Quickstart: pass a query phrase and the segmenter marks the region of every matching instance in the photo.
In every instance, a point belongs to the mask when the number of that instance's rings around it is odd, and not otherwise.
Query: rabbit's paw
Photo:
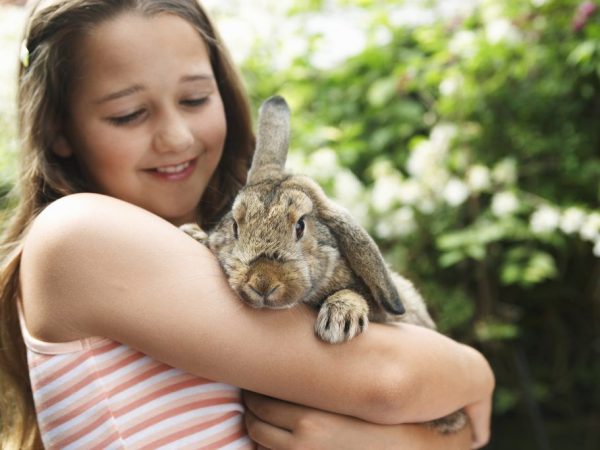
[[[364,297],[353,291],[348,289],[344,289],[333,294],[326,299],[320,308],[315,326],[315,333],[323,340],[332,344],[344,342],[351,339],[365,330],[368,325],[368,316],[369,310],[368,305]]]
[[[197,224],[193,223],[188,223],[178,227],[187,234],[189,235],[197,241],[207,246],[208,240],[208,236]]]
[[[435,429],[439,432],[445,434],[452,433],[460,430],[465,427],[469,420],[467,415],[462,409],[447,416],[426,423],[431,427]]]

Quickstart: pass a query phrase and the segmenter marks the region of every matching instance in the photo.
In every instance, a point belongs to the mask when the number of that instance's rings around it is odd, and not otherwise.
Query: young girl
[[[242,86],[228,55],[204,11],[195,0],[51,0],[35,5],[27,25],[19,80],[18,101],[22,152],[19,205],[5,233],[0,276],[0,447],[6,448],[73,448],[252,448],[254,440],[261,448],[477,448],[487,443],[493,376],[484,358],[477,352],[430,330],[408,325],[372,325],[366,334],[342,346],[324,344],[312,335],[313,311],[301,308],[284,311],[250,310],[233,296],[212,254],[174,226],[194,220],[206,228],[226,211],[245,178],[253,146],[249,108]],[[471,418],[471,428],[445,437],[422,425],[399,425],[430,420],[464,407]],[[246,393],[246,436],[238,391],[234,386],[263,394]]]

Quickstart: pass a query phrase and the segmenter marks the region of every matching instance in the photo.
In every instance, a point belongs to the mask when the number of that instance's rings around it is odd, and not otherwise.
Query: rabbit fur
[[[208,234],[194,224],[182,225],[182,230],[209,247],[217,257],[233,289],[245,303],[255,308],[286,309],[300,303],[307,303],[318,309],[315,332],[322,340],[331,343],[340,343],[351,339],[367,329],[369,320],[380,322],[400,321],[435,329],[435,325],[428,312],[424,300],[409,280],[389,270],[375,242],[347,211],[329,200],[317,183],[305,176],[288,174],[284,169],[289,143],[290,111],[283,97],[274,96],[265,101],[260,109],[256,148],[246,184],[239,192],[231,209]],[[459,412],[430,423],[441,432],[459,430],[466,422],[466,416]]]

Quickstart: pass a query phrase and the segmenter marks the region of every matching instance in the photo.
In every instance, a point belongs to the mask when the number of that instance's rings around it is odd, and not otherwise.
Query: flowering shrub
[[[337,200],[351,210],[375,236],[395,269],[414,279],[429,300],[442,330],[482,348],[492,361],[498,380],[495,406],[497,415],[514,414],[519,406],[540,402],[546,415],[587,414],[600,402],[600,389],[591,380],[600,379],[600,283],[600,14],[595,3],[570,0],[485,0],[460,15],[447,14],[413,26],[395,24],[397,4],[382,8],[380,2],[339,2],[355,12],[363,5],[366,45],[342,63],[319,69],[305,65],[312,51],[318,51],[319,35],[313,36],[314,44],[282,70],[274,71],[250,58],[245,65],[251,90],[257,101],[279,91],[292,102],[294,137],[290,166],[316,178]],[[515,367],[516,355],[524,354],[535,381],[527,387]],[[311,8],[296,13],[310,20]]]

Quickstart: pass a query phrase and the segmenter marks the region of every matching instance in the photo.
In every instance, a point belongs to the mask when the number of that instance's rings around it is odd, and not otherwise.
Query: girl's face
[[[63,157],[74,156],[84,174],[98,192],[116,197],[144,208],[176,224],[193,221],[197,205],[221,158],[227,129],[223,104],[214,77],[205,43],[194,28],[186,21],[173,15],[163,14],[148,18],[134,13],[125,13],[93,29],[80,43],[74,84],[69,104],[69,117],[54,147],[54,152]]]

